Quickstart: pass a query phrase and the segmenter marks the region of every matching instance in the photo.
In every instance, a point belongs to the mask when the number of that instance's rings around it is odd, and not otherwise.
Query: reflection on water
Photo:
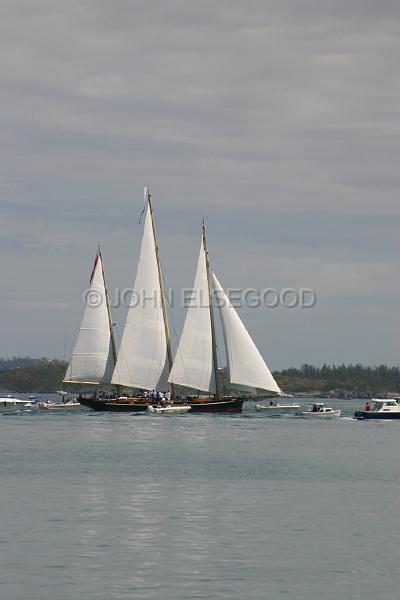
[[[249,410],[244,416],[184,415],[176,418],[159,416],[84,413],[63,415],[44,413],[0,418],[2,500],[0,504],[1,596],[8,600],[85,600],[222,598],[231,600],[277,598],[281,596],[298,600],[394,599],[400,582],[396,559],[400,538],[398,519],[400,423],[361,423],[343,419],[319,424],[296,418],[269,419]],[[357,406],[345,405],[348,415]]]

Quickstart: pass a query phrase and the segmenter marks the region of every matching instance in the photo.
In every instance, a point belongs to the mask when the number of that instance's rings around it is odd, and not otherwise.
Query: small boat
[[[265,415],[266,414],[270,416],[274,416],[274,415],[278,416],[286,414],[291,414],[295,413],[300,409],[300,405],[296,403],[280,403],[273,401],[269,402],[271,403],[265,405],[259,404],[255,404],[255,410],[261,412],[265,411]]]
[[[82,408],[82,404],[76,400],[72,399],[62,403],[46,402],[40,402],[36,405],[41,409],[48,410],[67,410],[71,409]]]
[[[358,420],[363,420],[374,419],[387,420],[400,419],[400,402],[396,399],[393,398],[389,399],[372,399],[373,405],[367,402],[363,411],[355,411],[354,418]]]
[[[316,418],[331,418],[340,417],[341,413],[341,409],[334,409],[330,407],[325,407],[323,403],[314,403],[309,405],[309,409],[307,411],[303,411],[295,414],[298,416]]]
[[[30,400],[22,400],[9,396],[0,398],[0,413],[13,412],[20,410],[31,404]]]
[[[162,406],[155,406],[151,405],[147,407],[147,413],[168,414],[172,414],[185,413],[191,410],[191,406],[187,405],[173,405]]]

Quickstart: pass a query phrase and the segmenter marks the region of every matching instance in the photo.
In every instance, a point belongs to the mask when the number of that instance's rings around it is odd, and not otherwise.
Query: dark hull
[[[183,402],[191,407],[190,413],[197,412],[229,413],[238,413],[242,412],[243,399],[235,398],[234,399],[214,401],[211,402],[207,401],[201,402],[191,401]]]
[[[142,412],[146,410],[150,403],[121,403],[117,402],[108,400],[87,398],[79,398],[79,402],[83,405],[94,410],[99,411],[122,412]]]
[[[363,411],[355,411],[354,418],[358,420],[400,420],[400,413],[390,412],[385,412]]]
[[[124,412],[144,412],[152,402],[137,402],[133,403],[121,402],[99,399],[79,398],[79,402],[83,405],[97,411]],[[213,401],[203,400],[205,401],[185,401],[181,403],[192,407],[190,412],[234,413],[238,413],[242,412],[243,399],[236,398],[223,400]],[[181,402],[175,402],[175,405],[179,405]]]

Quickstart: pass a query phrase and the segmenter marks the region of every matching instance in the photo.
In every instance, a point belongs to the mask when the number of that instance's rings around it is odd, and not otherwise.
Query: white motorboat
[[[147,413],[169,414],[173,414],[184,413],[188,412],[192,407],[188,405],[175,405],[159,406],[155,406],[151,405],[147,407]]]
[[[394,398],[389,399],[372,399],[371,402],[366,402],[365,406],[363,411],[356,411],[353,417],[359,420],[372,419],[382,419],[387,420],[400,419],[400,401]]]
[[[0,398],[0,413],[13,412],[21,410],[31,403],[29,400],[23,400],[15,398],[9,396]]]
[[[281,403],[272,401],[268,404],[255,404],[255,410],[261,412],[270,416],[277,416],[287,414],[293,414],[300,410],[300,405],[296,403]]]
[[[40,402],[36,405],[41,409],[48,410],[67,410],[71,409],[84,408],[77,400],[72,399],[62,403],[46,402]]]
[[[341,409],[334,409],[330,407],[325,407],[323,403],[314,403],[310,404],[308,410],[296,413],[298,416],[316,418],[333,418],[340,417],[341,413]]]

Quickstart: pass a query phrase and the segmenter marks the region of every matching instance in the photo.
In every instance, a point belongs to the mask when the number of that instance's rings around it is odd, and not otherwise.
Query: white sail
[[[92,275],[90,287],[80,329],[64,380],[64,382],[75,383],[104,384],[110,383],[114,362],[110,325],[101,255],[98,252]]]
[[[161,292],[151,211],[148,203],[145,221],[139,262],[134,287],[133,300],[129,309],[112,381],[118,385],[143,389],[168,389],[167,378],[168,373],[167,358],[167,346],[163,313],[161,299]]]
[[[225,342],[230,383],[282,393],[249,334],[232,305],[215,275],[216,274],[212,274],[214,291],[221,318]]]
[[[208,392],[212,394],[216,391],[215,379],[213,366],[212,337],[209,301],[209,292],[204,247],[202,241],[191,301],[187,313],[182,333],[169,379],[171,383],[177,384],[187,387]]]

